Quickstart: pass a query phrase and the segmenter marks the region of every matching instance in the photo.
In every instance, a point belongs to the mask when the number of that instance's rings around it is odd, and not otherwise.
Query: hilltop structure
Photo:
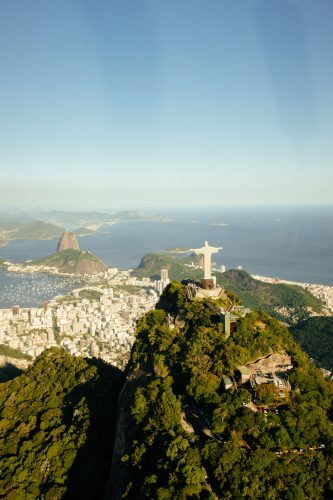
[[[74,234],[68,231],[64,231],[59,240],[57,248],[57,252],[60,252],[64,250],[80,250],[79,245],[76,238]]]
[[[204,277],[201,281],[201,286],[205,289],[209,289],[214,288],[215,284],[212,278],[211,273],[211,258],[212,254],[219,252],[223,247],[213,247],[209,245],[206,240],[203,247],[196,249],[189,250],[197,255],[202,256],[203,260]]]

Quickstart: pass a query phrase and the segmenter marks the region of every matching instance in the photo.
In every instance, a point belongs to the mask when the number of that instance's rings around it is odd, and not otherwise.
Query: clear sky
[[[333,171],[333,1],[327,0],[0,0],[0,204],[68,208],[95,208],[217,205],[227,203],[332,203]]]

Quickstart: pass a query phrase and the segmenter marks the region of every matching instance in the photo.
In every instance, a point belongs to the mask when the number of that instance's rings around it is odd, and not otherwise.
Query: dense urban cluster
[[[115,269],[110,269],[101,276],[97,277],[100,283],[96,285],[92,280],[90,285],[74,290],[71,294],[59,297],[48,303],[43,303],[41,307],[23,308],[17,306],[7,309],[0,309],[0,342],[8,345],[35,358],[45,349],[58,345],[64,348],[72,355],[81,355],[85,357],[97,357],[116,366],[123,368],[127,362],[134,339],[134,332],[137,319],[153,307],[168,279],[153,281],[147,278],[140,280],[130,277],[130,271],[119,271]]]

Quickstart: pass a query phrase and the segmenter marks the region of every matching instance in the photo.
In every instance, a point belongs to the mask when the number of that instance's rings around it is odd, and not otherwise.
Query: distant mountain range
[[[93,211],[85,212],[67,211],[53,210],[51,211],[44,211],[34,215],[40,219],[48,222],[52,222],[58,224],[64,223],[73,225],[83,223],[87,225],[100,223],[99,224],[110,222],[145,221],[157,221],[172,220],[160,215],[152,215],[146,214],[138,210],[128,210],[112,213]]]
[[[70,227],[73,232],[78,236],[83,236],[95,234],[95,231],[100,232],[111,232],[113,223],[128,222],[145,222],[143,221],[170,222],[172,219],[159,215],[153,215],[145,214],[137,210],[131,210],[114,213],[108,213],[93,211],[86,212],[64,211],[59,210],[43,211],[36,210],[30,213],[21,211],[4,211],[0,212],[0,246],[6,245],[9,240],[18,239],[48,239],[60,236],[64,229]]]

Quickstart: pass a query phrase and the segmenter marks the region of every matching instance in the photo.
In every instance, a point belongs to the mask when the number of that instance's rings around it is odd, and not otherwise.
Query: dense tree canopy
[[[117,370],[97,361],[87,361],[80,357],[74,358],[58,348],[53,348],[40,355],[30,369],[12,381],[0,384],[0,447],[1,451],[0,464],[1,473],[0,486],[0,496],[9,499],[59,499],[64,497],[86,499],[101,498],[110,466],[115,420],[116,400],[122,377]]]
[[[327,498],[333,496],[333,441],[332,414],[333,392],[332,385],[308,359],[285,328],[276,320],[261,311],[254,311],[239,319],[230,337],[225,339],[222,324],[205,301],[192,301],[187,298],[184,285],[173,281],[166,289],[155,311],[151,311],[140,320],[129,369],[131,378],[140,381],[132,395],[129,406],[132,418],[132,428],[122,462],[127,472],[127,479],[123,484],[122,494],[126,497],[171,499],[198,498],[265,498],[276,499]],[[238,366],[251,362],[274,351],[291,355],[294,368],[288,372],[292,389],[288,397],[281,400],[272,386],[260,386],[261,390],[256,392],[249,387],[236,384]],[[232,388],[225,389],[225,378],[231,380]],[[255,410],[261,403],[266,407],[265,413]],[[257,404],[250,407],[255,399]]]
[[[312,317],[299,323],[292,328],[291,331],[294,337],[308,354],[318,362],[318,365],[328,370],[333,371],[333,317]]]

